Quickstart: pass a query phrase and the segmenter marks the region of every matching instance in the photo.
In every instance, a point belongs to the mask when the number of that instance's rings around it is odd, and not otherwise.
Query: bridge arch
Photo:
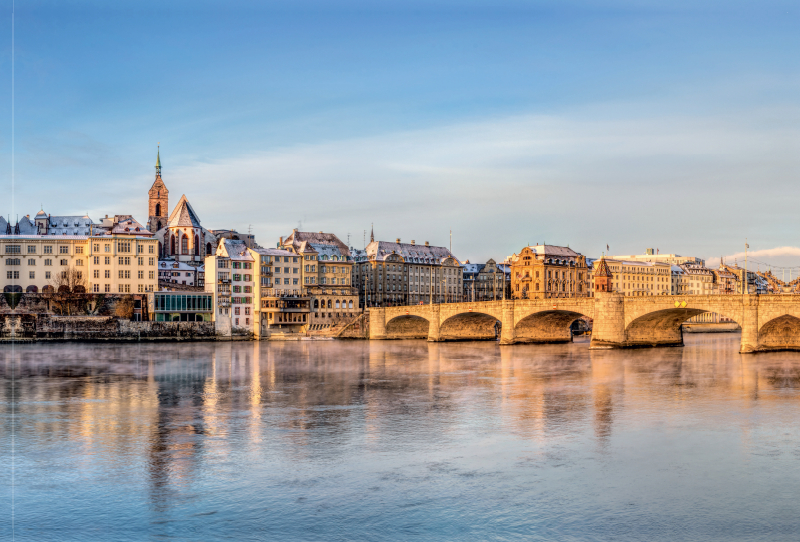
[[[800,318],[794,315],[786,313],[786,314],[772,318],[761,326],[758,332],[758,340],[760,348],[766,350],[800,350]]]
[[[515,342],[528,343],[570,342],[572,338],[571,325],[584,316],[592,317],[572,310],[564,310],[552,309],[534,312],[521,318],[515,323],[514,334]]]
[[[630,346],[683,346],[682,324],[691,318],[700,314],[711,312],[717,313],[738,323],[739,318],[733,318],[727,314],[726,310],[716,307],[690,306],[692,307],[674,307],[658,309],[650,311],[633,318],[625,324],[625,341]]]
[[[444,341],[455,341],[462,340],[466,341],[483,340],[495,340],[499,337],[500,331],[500,322],[496,316],[483,312],[468,311],[455,314],[442,321],[439,328],[439,340]]]
[[[422,316],[408,314],[397,316],[387,321],[385,326],[386,336],[389,339],[427,339],[429,334],[430,325],[430,321]]]

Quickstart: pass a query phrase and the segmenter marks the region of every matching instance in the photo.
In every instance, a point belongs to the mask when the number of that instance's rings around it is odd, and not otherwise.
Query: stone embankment
[[[214,340],[218,339],[213,322],[137,322],[110,316],[59,316],[39,314],[0,314],[0,340],[6,342],[16,340],[64,341],[69,340],[102,341],[155,341]]]

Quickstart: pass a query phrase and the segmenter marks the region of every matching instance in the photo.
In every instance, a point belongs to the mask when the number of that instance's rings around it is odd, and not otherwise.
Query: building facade
[[[536,245],[523,248],[520,253],[507,258],[510,264],[511,286],[512,297],[516,299],[532,299],[578,297],[592,297],[591,283],[585,257],[568,247],[548,245]]]
[[[255,309],[255,324],[254,331],[257,336],[267,335],[274,330],[293,333],[301,332],[309,323],[311,298],[307,291],[300,283],[301,257],[290,251],[279,249],[249,248],[250,253],[253,257],[258,278],[255,283],[254,305]]]
[[[630,261],[623,261],[611,258],[602,258],[595,261],[593,273],[595,285],[597,284],[599,267],[602,262],[612,274],[610,283],[613,287],[609,286],[609,291],[617,292],[629,296],[670,295],[673,287],[672,268],[670,264],[658,262]],[[596,286],[594,291],[598,291]]]
[[[205,283],[205,291],[212,293],[214,301],[214,321],[219,323],[219,328],[223,333],[228,326],[234,330],[252,332],[255,320],[254,311],[254,259],[243,242],[226,239],[219,243],[215,254],[206,258],[205,263],[206,278]]]
[[[310,315],[308,323],[314,330],[348,322],[360,313],[358,293],[352,282],[353,257],[350,250],[335,234],[320,232],[301,232],[296,229],[288,237],[280,239],[279,246],[297,256],[301,266],[299,270],[299,284],[303,290],[303,295],[310,297]],[[292,278],[293,285],[295,277],[294,272]]]
[[[361,303],[368,307],[381,307],[414,304],[424,304],[458,302],[464,300],[463,274],[464,270],[458,259],[453,256],[447,248],[432,246],[426,241],[423,245],[417,245],[413,239],[410,243],[403,243],[397,238],[395,242],[375,241],[374,237],[364,250],[354,250],[355,266],[353,270],[353,281],[358,289]]]
[[[151,237],[141,237],[133,235],[76,236],[64,235],[56,237],[45,235],[0,236],[0,247],[3,257],[0,261],[0,276],[3,280],[3,291],[46,292],[50,288],[57,289],[68,273],[75,272],[76,285],[87,293],[141,294],[155,291],[157,287],[157,242]]]

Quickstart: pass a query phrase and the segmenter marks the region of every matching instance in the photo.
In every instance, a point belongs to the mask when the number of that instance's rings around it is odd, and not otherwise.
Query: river
[[[14,539],[21,541],[146,540],[321,540],[796,540],[800,520],[800,353],[775,353],[740,356],[738,334],[692,334],[684,348],[590,351],[585,339],[564,345],[517,345],[502,347],[490,342],[354,341],[116,344],[81,343],[1,345],[3,386],[1,538]]]

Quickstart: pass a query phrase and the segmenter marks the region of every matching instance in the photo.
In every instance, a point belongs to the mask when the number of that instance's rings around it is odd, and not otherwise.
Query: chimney
[[[411,245],[415,245],[415,240],[412,239],[410,243]]]
[[[426,246],[430,246],[428,241],[425,241],[424,245]]]
[[[401,241],[401,239],[400,238],[396,238],[396,243],[398,243],[398,245]]]

